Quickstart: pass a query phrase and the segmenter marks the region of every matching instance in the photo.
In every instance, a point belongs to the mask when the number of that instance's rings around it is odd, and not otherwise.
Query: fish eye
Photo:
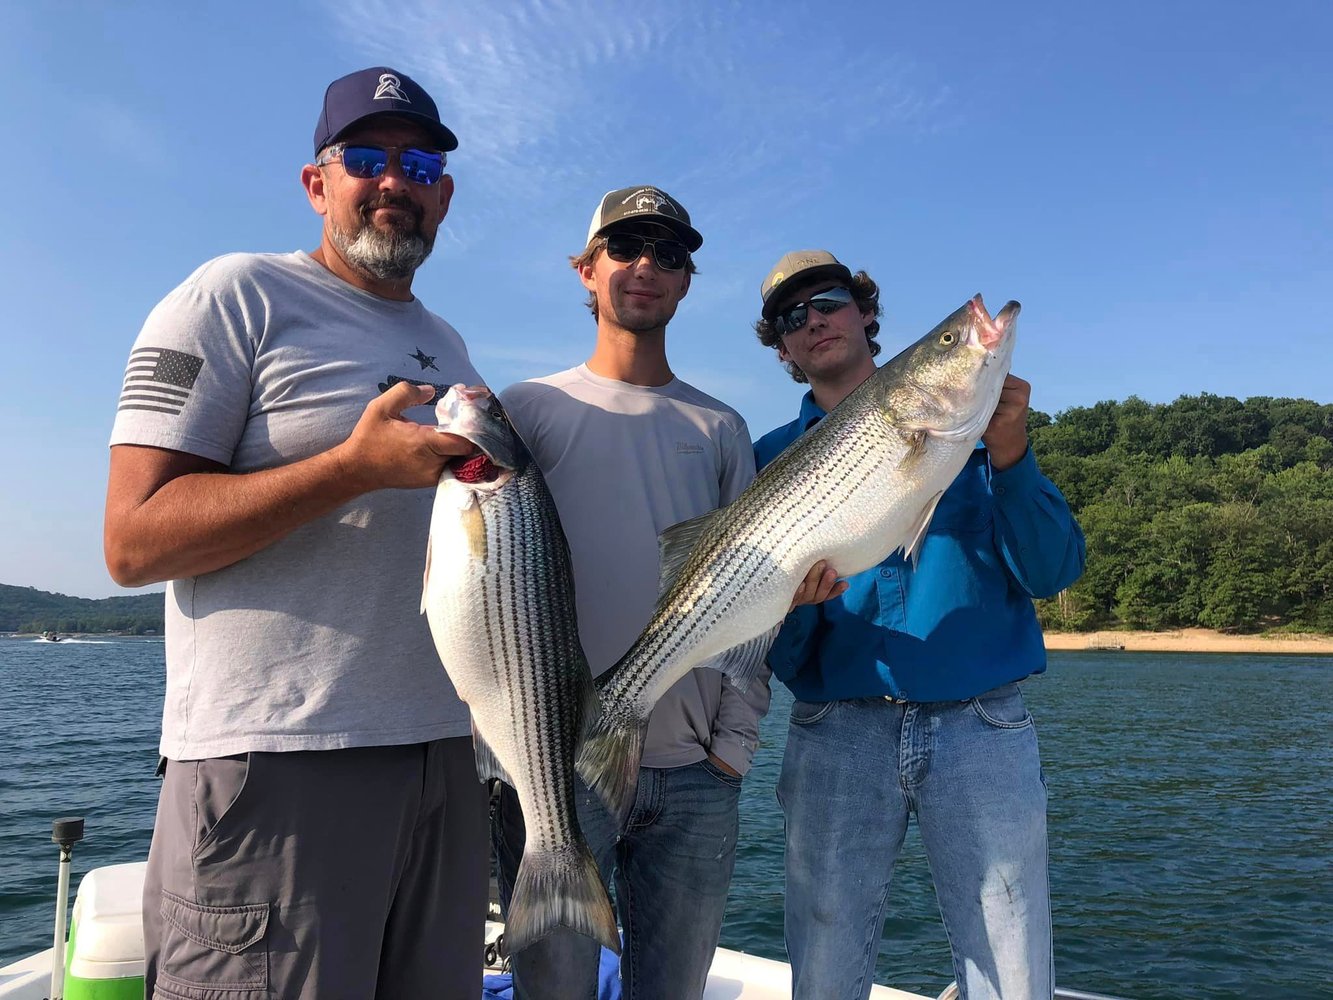
[[[945,347],[952,346],[956,340],[956,335],[951,331],[946,331],[940,335],[939,341],[940,345]]]

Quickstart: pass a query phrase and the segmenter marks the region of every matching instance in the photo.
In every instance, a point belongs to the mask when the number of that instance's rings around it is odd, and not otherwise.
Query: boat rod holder
[[[60,847],[60,854],[51,977],[50,1000],[62,1000],[64,993],[64,974],[66,923],[67,918],[70,870],[73,846],[84,838],[85,820],[81,817],[70,817],[53,820],[51,840]]]

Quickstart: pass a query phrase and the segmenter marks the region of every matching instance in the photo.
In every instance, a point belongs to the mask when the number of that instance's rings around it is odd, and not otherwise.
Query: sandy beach
[[[1248,653],[1333,655],[1333,636],[1312,635],[1252,636],[1231,635],[1206,629],[1193,628],[1166,632],[1106,631],[1083,633],[1046,632],[1045,645],[1048,650],[1077,651],[1102,648],[1122,648],[1127,651],[1150,652]]]

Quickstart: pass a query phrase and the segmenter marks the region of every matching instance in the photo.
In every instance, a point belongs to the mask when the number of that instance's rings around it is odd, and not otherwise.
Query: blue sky
[[[1049,412],[1133,394],[1159,402],[1192,392],[1333,399],[1329,299],[1333,283],[1333,72],[1328,55],[1333,6],[1325,2],[794,3],[431,2],[255,3],[0,4],[0,134],[16,147],[0,160],[8,223],[0,233],[6,384],[0,416],[7,431],[0,496],[0,582],[93,597],[120,593],[101,564],[101,519],[109,432],[127,351],[151,306],[204,260],[228,251],[313,249],[319,229],[298,184],[325,85],[350,70],[385,62],[412,74],[432,92],[462,144],[449,163],[459,189],[440,239],[414,288],[462,332],[483,375],[496,387],[583,361],[595,332],[565,255],[580,250],[593,205],[608,188],[654,182],[684,202],[705,237],[697,277],[668,334],[676,373],[737,407],[756,436],[793,416],[801,393],[751,335],[761,277],[784,250],[824,246],[883,286],[885,358],[979,290],[994,308],[1010,297],[1024,302],[1013,369],[1033,382],[1033,405]]]

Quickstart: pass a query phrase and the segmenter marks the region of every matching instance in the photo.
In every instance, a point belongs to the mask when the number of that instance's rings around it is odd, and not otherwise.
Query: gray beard
[[[363,224],[354,236],[350,236],[336,225],[329,225],[332,241],[346,262],[355,269],[381,280],[400,280],[412,276],[433,250],[433,240],[429,242],[417,234],[408,234],[393,230],[385,233],[368,222]]]

